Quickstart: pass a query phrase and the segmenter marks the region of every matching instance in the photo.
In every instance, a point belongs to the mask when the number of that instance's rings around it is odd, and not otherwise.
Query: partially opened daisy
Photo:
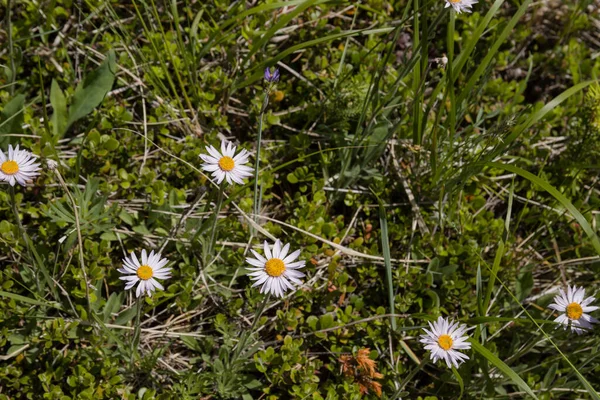
[[[26,183],[39,175],[40,165],[41,164],[35,163],[36,159],[31,153],[25,150],[20,150],[18,145],[13,149],[12,145],[9,145],[8,153],[6,156],[0,149],[0,180],[7,181],[12,187],[17,183],[26,187]]]
[[[164,290],[164,287],[155,279],[167,279],[171,277],[171,268],[164,267],[168,262],[166,258],[161,258],[161,254],[152,252],[148,255],[145,249],[141,251],[141,263],[133,251],[128,257],[123,258],[123,267],[117,270],[125,275],[119,278],[127,282],[125,289],[129,290],[139,282],[136,292],[136,296],[140,297],[145,291],[150,297],[155,289]]]
[[[208,172],[212,172],[212,176],[216,179],[219,185],[225,178],[230,185],[234,182],[243,185],[243,180],[253,174],[253,169],[245,165],[248,162],[249,154],[244,148],[235,156],[236,148],[231,142],[221,141],[221,152],[212,146],[208,146],[206,149],[209,154],[201,154],[200,157],[206,163],[202,165],[202,169]]]
[[[473,4],[477,4],[478,0],[445,0],[446,2],[445,8],[451,7],[459,14],[462,12],[466,12],[470,13],[472,12],[471,8]]]
[[[435,362],[440,359],[444,360],[449,368],[452,368],[452,365],[457,368],[465,360],[470,358],[457,350],[465,350],[471,348],[471,343],[467,342],[468,336],[463,336],[467,329],[466,325],[461,325],[457,322],[452,323],[448,320],[440,316],[435,323],[428,322],[431,330],[423,329],[427,333],[421,336],[420,342],[425,344],[425,349],[430,350],[430,358]]]
[[[251,250],[256,258],[246,258],[246,261],[254,268],[248,268],[251,279],[256,281],[252,286],[257,286],[262,285],[260,293],[271,293],[278,297],[282,297],[288,289],[295,290],[293,283],[300,286],[302,283],[299,278],[306,276],[297,269],[304,267],[306,261],[295,261],[299,256],[302,250],[297,250],[288,255],[290,244],[282,246],[281,240],[276,240],[272,250],[272,252],[266,240],[264,243],[264,257],[259,254],[255,251]]]
[[[554,297],[554,302],[547,307],[562,313],[554,321],[565,325],[565,330],[568,326],[579,335],[586,330],[592,329],[592,323],[600,322],[586,313],[594,311],[600,307],[596,306],[590,306],[589,304],[596,300],[591,296],[584,299],[585,295],[585,290],[583,287],[579,288],[576,286],[568,286],[566,294],[562,289],[559,290],[560,294]]]

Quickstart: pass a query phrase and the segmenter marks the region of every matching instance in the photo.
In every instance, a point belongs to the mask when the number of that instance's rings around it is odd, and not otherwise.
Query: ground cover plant
[[[171,1],[45,0],[2,0],[0,45],[0,399],[437,399],[476,398],[599,399],[598,276],[600,266],[598,162],[600,155],[600,6],[595,0],[408,0]]]

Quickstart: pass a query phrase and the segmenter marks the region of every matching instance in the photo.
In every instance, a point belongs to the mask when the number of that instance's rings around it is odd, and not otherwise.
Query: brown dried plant
[[[362,395],[372,392],[381,397],[382,391],[382,387],[380,383],[374,380],[383,378],[383,375],[376,370],[376,362],[370,358],[370,348],[359,349],[356,356],[350,354],[341,356],[339,360],[341,364],[341,370],[344,375],[358,384]]]

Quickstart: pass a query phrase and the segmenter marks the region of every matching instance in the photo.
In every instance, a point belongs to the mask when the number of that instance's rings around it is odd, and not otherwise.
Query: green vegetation
[[[41,174],[25,187],[0,182],[0,400],[17,399],[411,399],[476,398],[600,399],[599,330],[578,335],[554,322],[559,313],[547,307],[561,288],[578,284],[594,297],[600,287],[600,191],[598,173],[600,166],[600,12],[595,1],[480,0],[471,13],[456,14],[441,0],[307,0],[213,1],[2,0],[0,39],[0,151],[16,144],[40,157]],[[303,285],[281,298],[261,294],[248,275],[246,258],[277,238],[301,251]],[[468,325],[471,349],[462,351],[470,358],[456,369],[432,362],[418,335],[440,315]],[[172,269],[172,278],[161,281],[165,288],[138,300],[119,278],[124,256],[143,249],[160,251]],[[253,154],[248,165],[259,169],[241,185],[218,185],[202,168],[201,154],[226,139]],[[279,68],[280,80],[270,84],[263,77],[266,67]]]

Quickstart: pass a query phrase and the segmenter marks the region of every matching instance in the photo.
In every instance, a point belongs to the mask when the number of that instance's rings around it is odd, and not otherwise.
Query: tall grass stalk
[[[12,33],[11,16],[12,0],[7,0],[7,5],[5,19],[6,20],[5,25],[7,30],[8,42],[8,50],[9,54],[10,66],[11,75],[9,85],[9,90],[11,95],[14,95],[15,87],[14,83],[16,79],[16,67],[14,57],[14,50]]]
[[[448,129],[449,135],[449,143],[450,155],[453,151],[455,138],[456,120],[456,108],[454,84],[454,74],[453,70],[454,56],[454,40],[455,24],[456,12],[452,9],[450,13],[447,32],[447,50],[448,54],[447,73],[446,75],[447,79],[447,88],[449,95],[450,102],[449,123]]]
[[[412,83],[413,99],[413,143],[418,144],[420,140],[419,138],[420,134],[420,117],[421,111],[420,96],[418,96],[421,79],[421,72],[419,66],[413,68],[413,79]],[[420,24],[418,10],[419,12],[419,0],[414,0],[413,5],[413,46],[415,53],[420,45]]]
[[[269,103],[269,98],[272,86],[273,85],[269,85],[269,88],[265,91],[264,98],[259,115],[259,121],[257,141],[257,147],[255,160],[254,179],[254,221],[257,222],[261,207],[261,201],[259,179],[260,156],[262,144],[262,137],[263,125],[264,113],[265,113]]]

